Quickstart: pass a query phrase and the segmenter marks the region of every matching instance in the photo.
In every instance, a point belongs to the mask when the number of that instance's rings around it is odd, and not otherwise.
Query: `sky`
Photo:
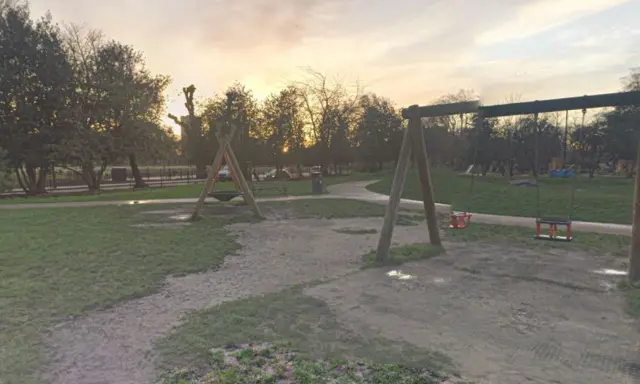
[[[197,85],[196,96],[204,98],[219,94],[236,81],[246,85],[259,99],[306,75],[303,68],[308,67],[349,84],[360,83],[366,92],[373,92],[390,98],[400,107],[429,104],[442,95],[462,89],[473,89],[486,105],[514,100],[523,101],[620,91],[622,78],[631,68],[640,67],[640,25],[636,22],[640,11],[640,0],[248,0],[29,0],[33,16],[38,17],[49,10],[58,23],[73,23],[100,30],[109,37],[133,46],[144,53],[150,71],[172,77],[168,98],[168,111],[177,115],[186,114],[180,92],[183,86]]]

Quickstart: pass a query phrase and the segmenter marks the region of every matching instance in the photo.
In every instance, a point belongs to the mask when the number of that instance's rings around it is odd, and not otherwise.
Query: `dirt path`
[[[325,300],[346,326],[368,329],[394,340],[401,340],[444,353],[460,364],[463,376],[487,384],[552,383],[572,384],[640,383],[640,339],[634,323],[623,312],[622,296],[614,289],[618,278],[599,274],[593,271],[620,266],[620,260],[581,255],[576,253],[539,254],[519,249],[507,249],[503,246],[468,246],[448,244],[448,256],[403,266],[399,279],[385,274],[388,270],[371,270],[307,289],[306,294]]]
[[[332,230],[347,227],[376,228],[381,225],[381,219],[363,220],[272,220],[256,224],[235,224],[232,229],[241,234],[240,241],[243,247],[238,256],[228,257],[221,270],[169,279],[165,289],[154,295],[126,302],[112,309],[57,326],[47,338],[52,347],[51,364],[44,375],[45,380],[54,384],[70,383],[87,384],[138,384],[148,382],[154,377],[152,348],[154,340],[170,331],[172,327],[179,325],[184,314],[190,311],[208,308],[229,300],[281,290],[287,286],[345,275],[358,270],[360,256],[376,245],[377,235],[354,236],[338,233]],[[397,243],[412,243],[425,236],[425,229],[421,227],[399,227],[395,237]]]

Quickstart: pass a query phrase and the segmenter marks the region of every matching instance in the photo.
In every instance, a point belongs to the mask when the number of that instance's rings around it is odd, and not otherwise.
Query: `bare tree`
[[[73,128],[70,135],[66,136],[57,160],[58,165],[79,175],[85,182],[91,191],[99,190],[103,175],[108,165],[115,161],[118,157],[112,136],[103,128],[106,116],[106,110],[102,107],[105,96],[98,86],[97,58],[104,43],[103,33],[75,24],[66,24],[63,29],[62,42],[74,71],[76,86],[75,98],[73,108]]]
[[[426,124],[430,126],[438,126],[446,128],[450,133],[460,133],[464,129],[468,127],[470,123],[469,116],[462,114],[461,115],[443,116],[426,119]],[[455,103],[478,100],[480,98],[475,91],[470,89],[461,89],[454,93],[444,95],[434,100],[433,105],[442,104],[448,104]]]
[[[327,173],[327,166],[332,159],[331,152],[332,140],[337,139],[334,144],[338,145],[338,138],[343,137],[346,122],[350,120],[351,116],[356,110],[362,89],[358,81],[350,91],[341,81],[330,82],[325,75],[310,68],[305,68],[307,75],[305,80],[298,82],[297,86],[306,114],[306,123],[311,129],[312,137],[315,143],[319,161],[324,173]]]

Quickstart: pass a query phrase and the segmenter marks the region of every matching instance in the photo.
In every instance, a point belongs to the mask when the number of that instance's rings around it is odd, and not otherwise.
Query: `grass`
[[[108,307],[120,301],[149,294],[161,286],[166,276],[192,273],[218,267],[226,256],[237,249],[236,241],[222,228],[225,223],[249,219],[244,215],[206,215],[221,206],[207,206],[203,220],[179,227],[131,227],[149,222],[164,223],[168,218],[141,213],[148,210],[175,209],[181,206],[131,205],[59,209],[51,208],[4,211],[0,223],[0,362],[0,376],[6,384],[37,382],[34,373],[42,362],[43,345],[40,335],[53,324],[90,311]],[[166,366],[172,368],[195,362],[206,365],[207,351],[216,346],[249,341],[281,342],[289,341],[302,358],[321,359],[335,356],[361,358],[377,362],[438,362],[443,360],[427,351],[403,350],[406,346],[390,346],[375,337],[354,335],[340,328],[328,309],[297,291],[288,291],[283,294],[225,304],[190,318],[186,330],[181,329],[165,341]],[[473,224],[465,230],[448,233],[446,238],[455,241],[500,241],[528,247],[550,247],[612,253],[619,256],[626,255],[629,239],[625,237],[577,233],[574,243],[550,243],[532,240],[530,229]],[[384,215],[385,206],[372,203],[334,199],[269,202],[260,204],[267,210],[292,213],[298,217],[321,218],[380,217]],[[436,255],[434,251],[423,244],[393,249],[391,262],[400,263]],[[625,292],[629,298],[628,310],[637,317],[640,312],[640,292],[629,288]],[[417,215],[404,214],[405,222],[416,224]],[[175,357],[171,351],[184,353],[186,360]],[[247,212],[249,207],[241,207],[238,212]]]
[[[148,222],[151,215],[140,216],[141,211],[159,207],[140,206],[73,208],[62,210],[55,208],[4,211],[0,223],[0,327],[0,377],[4,383],[36,383],[33,373],[42,362],[42,344],[39,335],[54,323],[97,309],[108,307],[119,301],[149,294],[160,286],[167,275],[194,273],[220,266],[226,254],[235,252],[238,244],[223,229],[224,220],[210,217],[187,226],[168,228],[132,228],[132,225]]]
[[[394,266],[413,261],[423,260],[434,257],[443,253],[444,252],[444,248],[427,244],[421,244],[417,243],[396,247],[392,247],[389,252],[389,257],[383,261],[378,261],[376,258],[376,252],[374,251],[368,253],[363,256],[363,269],[380,267],[385,266]]]
[[[568,217],[572,184],[576,187],[572,215],[573,220],[591,221],[630,224],[631,220],[631,206],[634,187],[633,180],[614,177],[597,177],[591,180],[584,176],[574,179],[558,179],[540,178],[540,196],[541,216],[560,217]],[[501,215],[524,216],[537,216],[536,187],[519,187],[511,185],[503,177],[476,177],[473,193],[470,193],[471,177],[461,176],[450,170],[433,168],[431,174],[436,201],[440,203],[452,204],[454,209],[459,210]],[[403,192],[403,198],[421,199],[419,179],[416,170],[409,170]],[[380,175],[380,181],[368,187],[373,191],[385,194],[390,192],[393,175],[390,171]]]
[[[95,194],[79,195],[63,195],[65,194],[46,196],[29,197],[7,198],[0,198],[0,204],[43,203],[68,202],[107,201],[124,200],[143,200],[166,199],[189,198],[197,198],[200,194],[203,187],[203,183],[199,183],[157,188],[149,188],[138,190],[129,189],[123,190],[105,190]],[[287,194],[292,196],[307,195],[311,195],[311,181],[307,180],[296,180],[283,182],[271,181],[265,182],[269,184],[278,183],[286,183],[287,189]],[[363,180],[374,176],[371,174],[366,174],[356,173],[348,176],[334,176],[325,178],[324,181],[327,186],[340,183],[357,180]],[[215,189],[221,191],[232,190],[236,190],[232,182],[218,182]],[[275,189],[269,189],[260,192],[258,197],[282,196],[282,192]]]
[[[285,201],[273,201],[260,203],[260,205],[265,207],[286,217],[289,214],[297,218],[312,218],[335,219],[376,217],[384,217],[386,209],[385,205],[362,201],[338,198],[326,198],[322,199],[297,200]],[[422,218],[413,214],[409,211],[401,210],[398,216],[397,225],[406,226],[417,225]]]
[[[219,206],[206,206],[203,220],[179,227],[134,227],[152,222],[159,224],[172,220],[154,215],[141,215],[143,211],[182,208],[174,205],[128,205],[76,208],[50,208],[3,211],[0,223],[0,332],[0,377],[7,383],[36,383],[33,373],[42,363],[42,342],[39,336],[52,324],[96,310],[108,307],[120,301],[149,294],[161,286],[166,276],[193,273],[214,268],[222,263],[225,255],[235,252],[237,245],[224,229],[223,225],[230,222],[250,220],[251,216],[242,214],[248,211],[248,207],[238,208],[239,215],[207,215],[208,211],[223,208]],[[260,204],[267,210],[292,212],[296,217],[329,218],[384,216],[384,206],[371,203],[333,199],[307,201],[267,202]]]
[[[216,307],[189,315],[185,323],[168,336],[158,341],[157,347],[160,357],[158,367],[169,384],[178,383],[181,378],[186,383],[195,383],[198,377],[215,376],[219,371],[221,359],[217,356],[221,350],[239,349],[240,359],[247,360],[254,352],[236,347],[243,344],[282,343],[295,352],[298,366],[307,379],[316,376],[316,380],[306,381],[300,377],[298,383],[327,382],[330,364],[343,363],[347,360],[362,360],[379,368],[378,380],[368,382],[381,384],[404,383],[440,383],[445,378],[441,376],[437,381],[415,381],[416,373],[402,366],[425,368],[437,372],[451,370],[451,361],[443,355],[426,350],[418,349],[406,343],[389,341],[365,331],[354,332],[343,327],[323,301],[302,294],[302,288],[298,287],[275,294],[224,303]],[[210,381],[216,383],[239,384],[249,382],[236,370],[228,375],[236,377],[227,381]],[[414,381],[398,381],[398,373],[412,373]],[[378,365],[384,363],[401,365],[386,366]]]

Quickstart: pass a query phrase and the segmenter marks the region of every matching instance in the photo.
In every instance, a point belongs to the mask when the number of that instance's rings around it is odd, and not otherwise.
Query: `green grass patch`
[[[161,224],[173,221],[168,215],[141,215],[141,211],[167,209],[167,206],[111,206],[67,209],[54,208],[3,211],[0,223],[0,330],[0,377],[7,383],[36,383],[33,374],[42,362],[42,344],[39,335],[54,323],[83,314],[90,310],[108,307],[119,301],[149,294],[161,286],[166,276],[193,273],[218,267],[226,255],[234,252],[237,248],[236,240],[223,229],[224,219],[210,215],[203,220],[183,226],[137,227],[134,225]]]
[[[617,177],[601,176],[591,179],[585,176],[580,176],[575,179],[551,179],[547,177],[540,177],[540,215],[551,217],[566,217],[569,213],[571,189],[575,186],[575,193],[572,216],[574,220],[592,221],[629,224],[631,220],[631,206],[634,187],[633,180]],[[454,209],[482,213],[517,216],[529,216],[534,217],[538,215],[536,200],[536,187],[521,187],[510,185],[506,178],[490,176],[476,178],[473,192],[470,193],[471,178],[446,169],[433,168],[431,173],[436,201],[440,203],[452,204]],[[403,198],[420,200],[421,196],[419,180],[416,170],[409,170],[403,191]],[[380,173],[380,181],[368,187],[372,191],[385,194],[389,194],[393,176],[392,172]]]
[[[376,258],[376,252],[374,251],[368,253],[363,256],[363,269],[380,267],[385,266],[394,266],[403,264],[408,262],[428,259],[439,255],[444,252],[444,248],[427,244],[421,244],[417,243],[397,247],[393,247],[390,249],[388,258],[383,261],[378,261]]]
[[[230,207],[225,204],[205,205],[202,220],[183,225],[169,214],[141,214],[146,211],[181,210],[188,216],[194,205],[182,205],[137,205],[67,208],[51,208],[3,211],[0,223],[0,333],[0,376],[8,383],[37,383],[33,374],[42,363],[40,334],[53,324],[90,311],[108,307],[120,301],[150,294],[162,284],[166,276],[193,273],[218,267],[226,256],[237,249],[236,241],[222,227],[228,223],[253,220],[248,207]],[[328,218],[384,216],[384,206],[371,203],[334,199],[261,203],[265,210],[281,211],[289,209],[295,217]]]
[[[324,377],[334,364],[343,364],[348,360],[365,361],[374,364],[398,364],[409,367],[417,367],[435,372],[452,370],[450,359],[438,353],[417,348],[405,343],[390,341],[364,331],[354,332],[343,327],[323,301],[304,295],[299,287],[275,294],[224,303],[216,307],[189,315],[185,323],[171,334],[157,342],[157,350],[160,355],[158,369],[163,377],[175,378],[178,371],[185,383],[211,374],[220,376],[221,350],[237,349],[237,358],[246,362],[245,367],[257,358],[252,351],[237,347],[244,344],[258,345],[262,343],[283,344],[296,353],[297,366],[292,368],[311,380],[298,379],[300,383],[330,382]],[[379,381],[367,381],[373,383],[440,383],[437,381],[390,381],[412,371],[377,365]],[[246,383],[241,374],[247,370],[237,369],[228,374],[231,378],[227,383]],[[267,383],[276,381],[261,381]]]
[[[335,219],[355,218],[378,217],[384,217],[386,210],[386,205],[357,200],[337,198],[325,198],[321,199],[313,199],[282,201],[272,201],[259,203],[275,213],[285,216],[289,215],[298,218],[312,218]],[[407,211],[403,211],[398,216],[397,225],[415,225],[419,222],[416,216]]]
[[[203,187],[202,183],[171,186],[162,188],[148,188],[136,190],[131,189],[121,190],[105,190],[95,194],[79,195],[68,195],[27,197],[9,198],[0,198],[0,204],[43,203],[68,202],[108,201],[129,200],[151,200],[162,199],[195,198],[199,197]],[[297,196],[311,194],[311,180],[294,180],[292,181],[282,181],[286,186],[288,195]],[[365,180],[376,176],[374,174],[355,173],[348,176],[331,176],[323,179],[326,186],[357,180]],[[268,197],[281,196],[282,192],[276,188],[259,191],[259,197]],[[232,182],[216,182],[216,191],[227,191],[236,190]],[[268,184],[279,183],[275,181],[269,181]]]
[[[573,232],[573,242],[558,242],[533,239],[535,229],[512,226],[495,225],[476,223],[471,223],[467,228],[460,230],[445,229],[445,239],[451,241],[499,243],[509,244],[530,249],[538,249],[542,251],[550,249],[556,249],[570,251],[580,251],[597,254],[609,254],[620,257],[627,256],[630,243],[630,236],[625,236],[579,232]],[[443,222],[443,226],[449,225]]]

